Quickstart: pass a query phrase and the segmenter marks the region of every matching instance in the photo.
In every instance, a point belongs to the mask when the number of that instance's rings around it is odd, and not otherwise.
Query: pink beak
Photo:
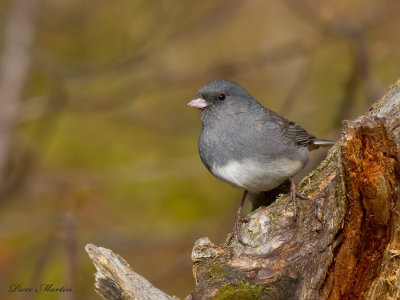
[[[197,108],[202,109],[210,105],[206,102],[207,101],[201,98],[197,98],[193,100],[188,103],[187,105],[193,107]]]

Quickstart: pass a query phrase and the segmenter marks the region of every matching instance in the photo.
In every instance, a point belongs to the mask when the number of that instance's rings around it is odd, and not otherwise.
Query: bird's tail
[[[310,150],[314,150],[319,148],[320,147],[328,147],[333,145],[337,142],[326,140],[316,139],[312,139],[308,145],[308,147]]]

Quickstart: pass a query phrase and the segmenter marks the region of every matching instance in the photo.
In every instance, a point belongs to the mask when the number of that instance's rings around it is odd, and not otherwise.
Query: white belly
[[[293,160],[286,158],[272,161],[266,164],[262,164],[250,159],[239,161],[231,161],[223,166],[213,166],[212,171],[216,177],[233,185],[247,190],[253,192],[268,191],[278,186],[290,177],[296,174],[304,167],[305,163],[297,160]]]

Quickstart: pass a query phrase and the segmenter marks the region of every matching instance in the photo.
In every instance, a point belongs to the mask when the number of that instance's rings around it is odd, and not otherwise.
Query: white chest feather
[[[213,166],[212,171],[216,177],[235,186],[240,187],[252,192],[267,191],[276,187],[285,181],[285,180],[299,172],[304,166],[304,162],[293,160],[287,158],[283,158],[278,160],[274,160],[266,164],[262,164],[250,159],[239,161],[231,161],[223,166]]]

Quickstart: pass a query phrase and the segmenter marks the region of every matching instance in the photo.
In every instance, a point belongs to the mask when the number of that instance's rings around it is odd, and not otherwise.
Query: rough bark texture
[[[216,246],[207,238],[198,239],[193,249],[192,256],[194,263],[193,271],[196,283],[195,291],[187,299],[396,299],[400,299],[400,211],[399,202],[400,184],[399,161],[400,139],[400,80],[367,114],[354,121],[344,121],[341,141],[334,146],[319,167],[305,178],[299,186],[300,192],[310,198],[306,200],[298,200],[298,215],[295,220],[290,206],[286,209],[288,195],[282,195],[269,207],[260,207],[248,216],[249,222],[242,224],[241,230],[242,238],[248,245],[242,245],[233,239],[223,246]]]

